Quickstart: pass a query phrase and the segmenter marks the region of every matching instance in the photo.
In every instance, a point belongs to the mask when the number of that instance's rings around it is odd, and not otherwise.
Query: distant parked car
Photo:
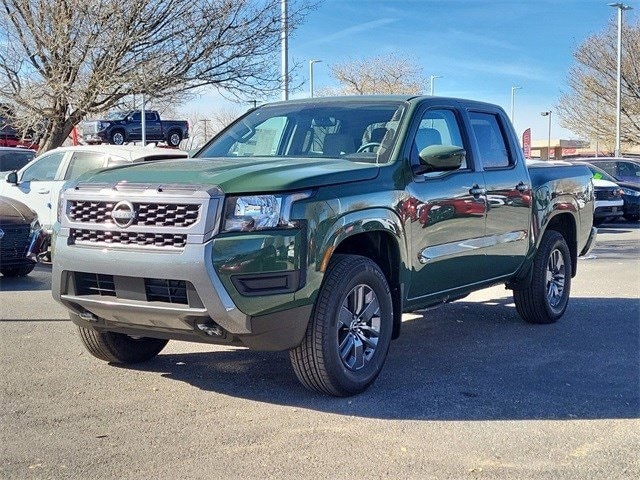
[[[142,140],[142,116],[140,110],[115,112],[108,115],[103,119],[92,121],[86,121],[81,124],[82,136],[85,141],[91,143],[108,143],[116,145],[121,145],[127,142]],[[145,140],[150,141],[161,141],[172,147],[177,147],[181,141],[189,137],[189,128],[187,120],[161,120],[157,111],[145,110]]]
[[[43,235],[35,212],[22,203],[10,198],[0,197],[0,274],[10,277],[27,275],[32,271],[37,262],[37,255],[43,243]]]
[[[586,165],[592,172],[594,180],[603,180],[616,183],[620,188],[622,192],[623,208],[623,215],[626,220],[631,221],[636,221],[640,220],[640,184],[628,182],[619,181],[605,171],[590,163],[584,162],[574,162],[572,163]]]
[[[60,192],[64,183],[90,171],[138,162],[188,158],[188,153],[180,150],[134,146],[87,145],[72,147],[63,147],[52,150],[36,158],[17,172],[7,174],[4,182],[0,181],[0,195],[13,198],[24,203],[36,212],[44,230],[49,234],[56,219],[56,209]]]
[[[6,173],[12,171],[21,169],[35,157],[36,153],[34,150],[24,148],[4,147],[0,147],[0,174]]]
[[[585,162],[595,165],[608,173],[618,181],[640,184],[640,160],[627,158],[605,157],[594,157],[590,158],[583,158],[577,159],[578,161]]]

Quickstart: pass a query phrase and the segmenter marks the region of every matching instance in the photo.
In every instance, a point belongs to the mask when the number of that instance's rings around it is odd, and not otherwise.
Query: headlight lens
[[[239,231],[251,231],[278,228],[289,228],[294,227],[289,218],[292,204],[296,201],[310,196],[310,192],[299,192],[294,194],[282,195],[259,195],[232,197],[226,198],[222,230],[226,232]]]
[[[640,197],[640,192],[638,191],[623,187],[621,190],[622,190],[623,194],[624,195],[632,197]]]
[[[30,234],[33,234],[38,232],[41,228],[40,224],[37,218],[33,220],[30,225]]]

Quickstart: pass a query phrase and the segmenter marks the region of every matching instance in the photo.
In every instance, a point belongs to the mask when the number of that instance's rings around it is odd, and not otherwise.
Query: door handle
[[[44,188],[40,188],[42,189],[37,190],[37,193],[42,194],[46,194],[50,193],[50,189]]]
[[[529,186],[523,182],[520,182],[516,187],[517,190],[522,193],[527,191],[529,190]]]
[[[480,185],[474,185],[469,191],[470,194],[474,196],[485,195],[486,193],[486,189],[483,187],[478,186]]]

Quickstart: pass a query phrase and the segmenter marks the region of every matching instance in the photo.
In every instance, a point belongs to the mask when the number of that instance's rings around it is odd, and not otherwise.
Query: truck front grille
[[[71,229],[70,235],[72,243],[96,246],[134,246],[164,248],[175,248],[179,249],[184,248],[187,242],[187,234],[161,233],[152,233],[125,231],[113,231],[82,229]]]
[[[152,279],[145,278],[145,292],[147,297],[147,301],[156,301],[180,304],[188,304],[186,281],[174,280]]]
[[[189,305],[189,300],[187,294],[188,289],[192,290],[194,305],[201,306],[201,302],[193,290],[193,286],[184,280],[162,279],[145,278],[141,280],[136,279],[132,281],[131,277],[118,277],[111,275],[79,272],[75,272],[74,275],[76,295],[82,296],[87,295],[93,295],[113,297],[125,299],[137,299],[146,298],[146,302],[160,302],[174,304]]]
[[[24,257],[27,248],[29,244],[30,231],[30,227],[29,223],[24,225],[7,225],[1,226],[4,234],[0,242],[0,258],[4,260],[15,259]]]
[[[619,194],[619,188],[611,187],[603,187],[599,188],[597,186],[594,190],[595,199],[598,200],[608,201],[616,200],[620,200],[621,198]]]
[[[89,295],[112,296],[116,296],[114,279],[112,275],[96,274],[90,273],[76,272],[75,277],[77,295]]]
[[[131,225],[162,227],[188,227],[195,224],[198,220],[201,208],[200,204],[153,203],[142,203],[133,203],[135,216]],[[111,213],[116,202],[71,200],[69,204],[69,217],[73,222],[100,224],[114,224]]]

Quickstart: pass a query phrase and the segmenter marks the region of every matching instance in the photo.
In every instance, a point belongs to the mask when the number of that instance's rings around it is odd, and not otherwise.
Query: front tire
[[[368,258],[354,255],[334,255],[330,263],[303,341],[300,345],[289,352],[293,368],[300,382],[309,389],[336,396],[348,396],[360,393],[368,388],[375,380],[383,367],[389,347],[392,333],[393,313],[391,294],[386,278],[376,263]]]
[[[534,260],[531,284],[527,288],[513,291],[516,308],[521,317],[527,322],[537,324],[548,324],[556,322],[564,313],[568,303],[570,292],[572,267],[570,251],[563,236],[558,231],[548,230],[543,236]]]
[[[123,145],[125,142],[125,133],[120,130],[115,130],[111,135],[111,144],[118,145]]]
[[[86,349],[96,358],[109,362],[119,364],[133,364],[143,362],[149,360],[157,355],[167,344],[169,340],[143,337],[139,338],[134,338],[127,335],[113,332],[95,330],[78,326],[78,332],[81,340]]]

